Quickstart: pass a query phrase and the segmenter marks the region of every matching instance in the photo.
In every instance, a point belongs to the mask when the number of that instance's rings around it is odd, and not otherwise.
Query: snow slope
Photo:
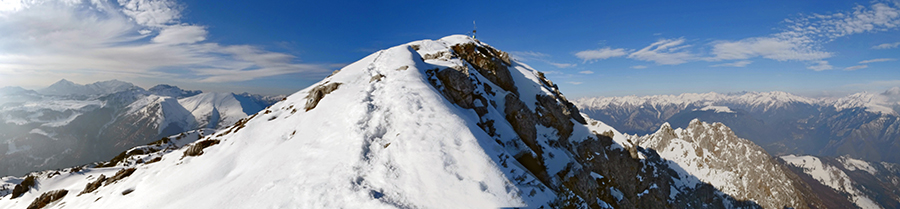
[[[201,127],[208,128],[221,128],[232,124],[240,119],[249,116],[243,111],[245,107],[242,107],[241,102],[236,99],[232,93],[202,93],[197,95],[185,98],[179,99],[178,102],[180,104],[192,114]]]
[[[220,145],[207,148],[202,156],[181,158],[180,153],[165,155],[160,162],[139,166],[133,175],[95,193],[79,196],[70,195],[61,200],[67,208],[124,208],[136,205],[148,208],[381,208],[407,207],[446,208],[477,207],[481,208],[512,207],[546,203],[555,194],[543,192],[537,195],[546,197],[525,199],[519,195],[523,189],[511,182],[493,159],[503,149],[487,136],[464,112],[470,111],[451,105],[423,79],[426,65],[409,46],[403,45],[376,53],[346,67],[339,73],[313,86],[328,83],[341,83],[340,87],[326,96],[315,108],[307,112],[302,108],[312,87],[302,90],[270,108],[270,113],[257,115],[246,122],[246,128],[226,134],[222,131],[208,138],[222,140]],[[178,101],[199,117],[217,109],[225,115],[241,114],[237,101],[225,95],[207,93]],[[0,207],[22,207],[39,194],[30,193],[17,200],[0,202]],[[43,186],[49,188],[66,188],[75,193],[80,192],[82,184],[68,183],[61,187]],[[370,79],[375,73],[384,75],[383,80],[371,86]],[[126,196],[118,194],[129,187],[135,190]],[[211,107],[199,105],[201,103],[216,104]],[[395,70],[403,66],[408,66],[407,70]]]
[[[822,162],[818,157],[812,156],[808,156],[785,155],[780,158],[792,165],[802,168],[806,174],[808,174],[823,184],[837,191],[847,193],[851,201],[861,208],[868,209],[882,208],[869,197],[868,197],[855,187],[853,182],[847,174],[839,168]],[[844,162],[848,162],[855,167],[859,165],[866,162],[853,159],[845,159]]]
[[[192,129],[197,126],[197,122],[191,112],[188,111],[174,98],[166,96],[148,95],[148,96],[138,100],[127,106],[127,110],[126,115],[130,116],[132,115],[142,119],[137,119],[136,121],[140,121],[145,118],[154,121],[156,129],[160,135],[169,125],[180,127],[180,129]]]

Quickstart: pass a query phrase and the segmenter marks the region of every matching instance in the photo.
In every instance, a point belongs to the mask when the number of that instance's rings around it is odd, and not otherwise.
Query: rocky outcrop
[[[445,87],[444,94],[449,98],[447,99],[464,108],[474,108],[473,99],[474,86],[469,78],[468,69],[459,70],[451,68],[446,68],[437,72],[437,77]]]
[[[461,58],[471,65],[482,75],[490,81],[499,86],[504,90],[517,93],[517,89],[508,68],[510,64],[508,55],[504,52],[499,55],[493,52],[501,52],[486,45],[479,46],[474,43],[469,43],[465,44],[460,44],[452,46],[453,51]],[[506,57],[505,60],[501,58]]]
[[[683,168],[687,172],[697,176],[700,181],[706,182],[725,193],[730,195],[737,199],[754,200],[765,208],[780,208],[784,207],[799,208],[820,208],[824,206],[818,198],[806,197],[802,194],[810,192],[803,182],[791,177],[792,172],[776,161],[762,148],[748,140],[737,137],[728,127],[721,123],[705,123],[698,120],[692,120],[686,129],[672,129],[668,124],[664,124],[656,133],[638,138],[633,139],[640,147],[655,150],[663,158]]]
[[[67,195],[69,191],[65,190],[53,190],[55,191],[50,191],[43,194],[39,197],[34,200],[27,208],[28,209],[38,209],[42,208],[55,201],[57,201],[61,199]]]
[[[305,105],[305,110],[307,111],[311,110],[316,107],[319,102],[328,94],[338,89],[341,83],[326,83],[315,87],[311,89],[307,97],[307,102]]]

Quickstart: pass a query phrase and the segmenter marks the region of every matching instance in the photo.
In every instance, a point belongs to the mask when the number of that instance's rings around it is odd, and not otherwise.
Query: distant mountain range
[[[21,175],[31,171],[85,164],[109,158],[128,148],[174,134],[201,128],[213,130],[230,125],[239,119],[257,112],[283,98],[283,96],[271,96],[225,93],[204,93],[198,90],[191,91],[168,85],[158,85],[146,90],[129,83],[116,80],[104,81],[82,85],[64,79],[45,88],[36,91],[15,87],[0,88],[0,169],[0,175]]]
[[[812,98],[799,96],[783,92],[750,92],[727,94],[714,93],[670,95],[584,98],[574,101],[581,111],[593,118],[604,121],[626,133],[637,134],[650,134],[663,123],[669,123],[674,127],[686,127],[692,119],[698,118],[703,121],[722,122],[733,130],[738,136],[751,140],[775,155],[798,154],[806,154],[836,157],[846,155],[867,161],[900,163],[900,133],[900,102],[900,88],[896,87],[879,94],[867,93],[859,93],[837,98]]]

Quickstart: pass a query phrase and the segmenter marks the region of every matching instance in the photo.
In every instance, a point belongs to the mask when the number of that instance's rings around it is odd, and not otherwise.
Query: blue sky
[[[805,95],[840,95],[861,91],[883,91],[900,83],[900,1],[628,1],[624,2],[468,1],[441,2],[437,1],[217,1],[213,2],[191,0],[45,1],[0,0],[0,86],[9,85],[37,89],[64,78],[81,84],[117,78],[148,88],[161,82],[205,91],[289,94],[305,87],[345,65],[380,49],[421,39],[436,39],[449,35],[470,32],[473,20],[477,23],[479,39],[513,55],[518,59],[547,74],[569,97],[674,94],[692,92],[783,91]]]

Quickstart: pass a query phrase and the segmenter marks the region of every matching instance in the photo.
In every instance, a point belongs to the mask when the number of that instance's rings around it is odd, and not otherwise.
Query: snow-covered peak
[[[696,112],[696,110],[703,111],[713,111],[717,113],[736,113],[728,107],[726,106],[707,106],[699,109],[694,109]]]
[[[208,92],[185,98],[178,99],[178,103],[182,105],[186,109],[191,112],[198,122],[201,127],[216,129],[231,125],[243,118],[249,116],[245,112],[241,102],[236,99],[232,93],[222,93]]]
[[[876,94],[865,92],[861,92],[838,98],[825,98],[821,102],[832,106],[839,111],[844,109],[857,108],[865,108],[866,111],[892,115],[898,115],[897,112],[891,107],[899,104],[895,103],[891,103],[891,97],[886,94]]]
[[[193,96],[203,92],[199,90],[185,90],[181,89],[176,86],[169,85],[165,84],[160,84],[147,90],[151,93],[160,96],[166,96],[176,98],[181,98]]]
[[[896,87],[893,87],[889,89],[882,93],[882,95],[889,96],[900,96],[900,86]]]
[[[702,182],[708,183],[725,193],[739,199],[753,200],[765,208],[780,208],[784,206],[794,207],[803,206],[801,190],[793,186],[787,172],[779,167],[762,148],[748,140],[737,137],[730,129],[721,123],[706,123],[695,119],[685,128],[672,129],[667,122],[654,134],[633,138],[641,147],[653,149],[673,166],[681,168],[679,175],[684,177],[679,187],[693,187]],[[699,181],[689,181],[694,178]],[[763,190],[758,188],[768,188]]]
[[[126,108],[127,110],[126,115],[133,115],[139,118],[135,121],[148,121],[154,124],[157,130],[157,134],[160,134],[170,125],[178,127],[181,129],[186,128],[192,128],[196,126],[196,122],[194,116],[188,111],[174,98],[166,96],[150,95],[132,103]]]
[[[822,184],[840,192],[848,194],[850,201],[857,205],[858,207],[866,209],[876,209],[881,207],[857,188],[851,178],[840,168],[825,162],[818,157],[806,155],[803,156],[789,155],[779,157],[787,163],[803,169],[804,173],[810,176]],[[850,158],[840,158],[844,166],[848,165],[854,169],[863,168],[870,169],[871,167],[865,161],[861,161]]]
[[[140,88],[127,82],[116,80],[102,81],[84,85],[74,83],[65,79],[63,79],[46,88],[39,90],[38,93],[49,95],[103,95],[128,90],[134,88]]]

